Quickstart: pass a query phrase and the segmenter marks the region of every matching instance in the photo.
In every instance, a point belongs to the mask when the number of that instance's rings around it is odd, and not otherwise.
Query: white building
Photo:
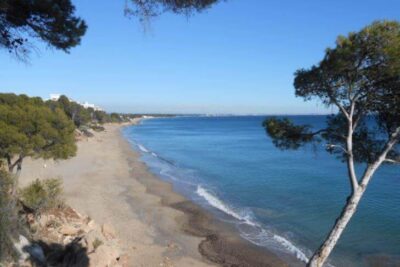
[[[89,103],[86,101],[82,104],[81,105],[85,108],[92,108],[96,111],[102,111],[102,109],[94,104]]]
[[[50,94],[50,100],[54,101],[58,101],[61,96],[61,94]]]
[[[85,108],[92,108],[96,111],[103,111],[103,109],[99,107],[94,104],[92,104],[86,101],[83,103],[76,101],[73,100],[69,98],[68,97],[69,101],[77,103],[81,105]],[[61,96],[61,94],[50,94],[50,98],[49,99],[53,101],[58,101]]]

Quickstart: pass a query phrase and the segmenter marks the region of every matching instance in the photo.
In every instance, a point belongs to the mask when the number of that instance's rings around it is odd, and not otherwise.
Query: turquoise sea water
[[[143,120],[139,126],[124,128],[124,135],[131,143],[133,147],[142,153],[142,160],[149,166],[150,170],[164,179],[173,183],[176,190],[215,214],[220,219],[235,225],[240,235],[255,244],[266,247],[283,256],[292,255],[303,261],[319,246],[339,214],[349,192],[349,188],[345,164],[326,152],[322,145],[309,147],[295,151],[282,151],[274,147],[261,126],[264,116],[231,117],[181,117]],[[400,166],[384,166],[378,172],[371,182],[356,214],[353,218],[332,255],[330,263],[335,266],[370,266],[370,261],[379,259],[389,266],[399,266],[400,244]],[[295,122],[309,124],[318,128],[324,126],[325,116],[291,116]]]

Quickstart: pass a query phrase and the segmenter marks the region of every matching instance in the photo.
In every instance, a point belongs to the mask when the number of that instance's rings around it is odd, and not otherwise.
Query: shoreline
[[[228,224],[220,221],[208,211],[174,190],[172,183],[163,180],[149,170],[145,163],[140,160],[140,152],[136,151],[129,142],[122,134],[123,127],[121,127],[121,142],[125,142],[129,147],[128,153],[132,153],[134,161],[140,161],[152,176],[144,179],[139,177],[138,180],[147,188],[147,192],[161,198],[162,205],[182,212],[184,217],[186,217],[180,227],[181,230],[189,235],[202,238],[198,246],[200,254],[208,260],[221,266],[258,266],[262,267],[273,266],[287,266],[289,265],[273,253],[246,240],[239,236],[233,225]],[[181,200],[176,201],[177,197]]]
[[[132,124],[108,124],[105,132],[95,133],[94,137],[78,142],[78,152],[76,157],[60,162],[28,159],[23,168],[20,179],[22,187],[37,178],[59,177],[63,179],[67,204],[100,223],[111,223],[116,230],[129,261],[128,266],[281,266],[289,265],[273,253],[264,248],[259,247],[240,237],[230,225],[220,222],[204,209],[173,190],[173,185],[152,174],[146,165],[140,159],[140,155],[122,134],[122,128]]]

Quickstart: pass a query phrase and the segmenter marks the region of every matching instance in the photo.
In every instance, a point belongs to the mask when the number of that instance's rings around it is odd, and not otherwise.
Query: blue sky
[[[303,114],[328,112],[325,108],[315,102],[310,103],[294,97],[293,74],[298,68],[311,66],[321,59],[326,47],[333,46],[337,35],[357,30],[377,19],[400,19],[400,1],[396,0],[305,0],[227,0],[202,13],[189,18],[166,14],[152,21],[150,30],[145,31],[136,18],[128,18],[123,15],[124,0],[104,0],[98,1],[72,0],[77,9],[77,13],[85,19],[89,27],[81,45],[75,48],[68,54],[38,45],[39,52],[32,54],[29,64],[18,62],[4,50],[0,52],[2,67],[0,74],[0,91],[47,97],[50,93],[62,93],[80,101],[89,101],[104,107],[108,111],[128,112],[167,113]]]

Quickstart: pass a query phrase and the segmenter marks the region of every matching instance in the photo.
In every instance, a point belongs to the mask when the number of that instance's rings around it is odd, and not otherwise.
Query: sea
[[[274,252],[282,257],[295,256],[299,261],[305,262],[319,246],[329,232],[345,203],[350,191],[345,162],[326,152],[324,144],[315,144],[296,150],[283,151],[275,147],[262,126],[262,122],[267,116],[178,116],[180,117],[144,119],[138,125],[124,128],[123,133],[134,149],[141,153],[141,160],[148,166],[149,170],[164,180],[173,184],[174,189],[213,214],[219,220],[233,225],[239,235],[250,242]],[[381,167],[373,178],[355,214],[330,257],[328,266],[400,266],[400,166],[386,165]],[[326,116],[287,116],[296,123],[307,124],[317,129],[325,126]],[[357,165],[357,174],[362,175],[363,165]]]

